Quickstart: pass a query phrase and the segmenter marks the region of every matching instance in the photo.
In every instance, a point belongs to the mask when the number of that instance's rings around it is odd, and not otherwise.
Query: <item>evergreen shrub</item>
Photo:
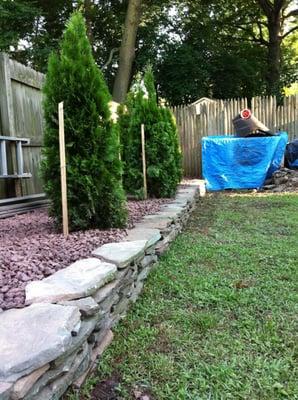
[[[168,108],[159,106],[154,85],[154,79],[152,70],[149,66],[145,72],[143,83],[140,79],[128,95],[124,106],[121,106],[119,110],[119,120],[122,155],[124,165],[123,186],[128,193],[143,197],[143,178],[141,144],[141,124],[145,124],[145,148],[146,154],[147,176],[148,196],[158,198],[171,197],[175,194],[177,186],[182,177],[181,156],[177,129],[174,118],[171,112]]]
[[[70,229],[75,230],[93,228],[100,228],[121,227],[125,226],[127,215],[124,192],[122,186],[122,166],[119,155],[120,150],[118,125],[114,124],[110,117],[109,102],[111,98],[105,81],[93,58],[90,44],[87,37],[84,19],[81,13],[77,12],[72,15],[69,21],[61,43],[59,53],[50,55],[44,90],[44,103],[45,131],[43,157],[41,169],[46,192],[51,201],[50,212],[60,224],[62,219],[61,200],[59,151],[58,118],[58,103],[64,101],[65,136],[67,171],[67,189]]]

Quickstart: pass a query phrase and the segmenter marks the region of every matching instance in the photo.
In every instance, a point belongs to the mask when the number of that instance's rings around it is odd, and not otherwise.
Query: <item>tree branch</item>
[[[291,17],[294,16],[298,16],[298,9],[294,9],[296,10],[293,10],[286,15],[285,16],[284,18],[286,19]]]
[[[119,51],[119,48],[113,48],[110,52],[108,59],[106,62],[102,67],[102,69],[104,69],[112,62],[114,54]]]
[[[260,43],[264,43],[265,41],[262,28],[262,24],[258,21],[256,23],[258,27],[260,36]]]
[[[281,36],[281,38],[282,40],[290,34],[296,30],[298,30],[298,26],[296,26],[292,28],[287,32]]]
[[[268,41],[266,41],[263,37],[263,32],[260,31],[260,36],[259,38],[254,34],[252,29],[249,29],[244,27],[240,25],[235,25],[235,27],[241,30],[242,30],[247,33],[251,36],[253,42],[262,44],[263,45],[268,45]],[[259,28],[260,30],[260,27]]]

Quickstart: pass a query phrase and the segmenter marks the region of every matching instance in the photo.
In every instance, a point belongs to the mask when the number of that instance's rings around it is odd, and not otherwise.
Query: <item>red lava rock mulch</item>
[[[60,233],[56,233],[54,222],[48,215],[46,210],[36,210],[36,211],[6,219],[0,219],[0,309],[20,308],[24,306],[25,296],[24,288],[28,282],[42,279],[67,266],[81,258],[88,257],[95,248],[105,243],[119,241],[125,237],[126,229],[98,230],[99,229],[71,233],[67,239]],[[145,215],[154,213],[160,210],[161,205],[169,201],[156,199],[143,201],[128,201],[129,217],[128,228],[130,228]]]

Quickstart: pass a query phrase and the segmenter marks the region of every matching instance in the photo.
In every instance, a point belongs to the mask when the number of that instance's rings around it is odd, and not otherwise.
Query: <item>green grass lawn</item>
[[[136,399],[141,392],[153,400],[246,399],[298,399],[297,352],[298,214],[298,195],[230,195],[218,194],[201,200],[187,228],[176,240],[147,280],[142,296],[115,330],[115,339],[100,361],[96,375],[88,380],[80,399],[88,399],[94,386],[101,381],[117,377],[117,399]]]

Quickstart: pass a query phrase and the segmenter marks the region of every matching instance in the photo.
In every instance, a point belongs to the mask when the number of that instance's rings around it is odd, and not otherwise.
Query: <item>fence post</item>
[[[0,101],[1,119],[2,131],[4,135],[9,136],[16,136],[14,121],[14,114],[12,94],[11,84],[11,80],[9,64],[9,58],[7,54],[1,52],[0,57]]]
[[[0,105],[1,123],[0,132],[2,129],[2,134],[8,136],[16,136],[13,101],[12,88],[10,69],[10,63],[9,56],[5,53],[0,53]],[[20,197],[22,194],[22,187],[20,179],[14,179],[13,181],[9,180],[9,184],[14,188],[12,190],[13,196]],[[13,172],[15,174],[18,170],[17,160],[16,157],[16,153],[13,148],[8,148],[8,153],[10,156]]]

